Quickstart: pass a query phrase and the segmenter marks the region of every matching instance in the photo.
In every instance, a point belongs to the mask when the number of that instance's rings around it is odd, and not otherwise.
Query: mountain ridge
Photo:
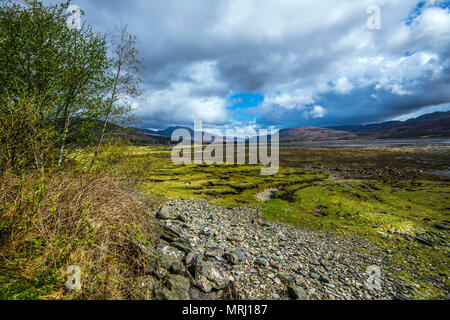
[[[450,137],[450,111],[444,112],[436,112],[427,114],[404,121],[389,121],[365,125],[349,125],[322,127],[302,126],[295,128],[286,128],[280,130],[280,142],[303,141],[343,140],[359,139],[363,138],[372,139],[390,139],[395,138],[399,139],[406,138],[437,138]],[[156,130],[135,128],[134,130],[140,134],[153,139],[161,139],[165,141],[169,141],[174,131],[178,129],[185,129],[194,137],[194,130],[185,126],[172,126],[162,130]],[[211,142],[214,135],[202,132],[203,138],[203,142]]]

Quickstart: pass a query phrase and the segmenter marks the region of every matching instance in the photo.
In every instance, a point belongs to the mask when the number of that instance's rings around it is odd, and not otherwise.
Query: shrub
[[[141,299],[141,281],[152,267],[147,253],[143,252],[142,247],[153,248],[154,223],[144,210],[145,204],[138,201],[136,197],[118,184],[111,178],[102,174],[92,175],[67,170],[47,175],[42,175],[35,173],[20,176],[10,173],[3,174],[0,180],[0,269],[3,269],[0,278],[0,297],[11,299]],[[82,268],[82,287],[80,291],[69,291],[65,285],[68,267],[73,265]]]
[[[46,163],[50,163],[49,159],[55,159],[57,155],[57,151],[55,145],[58,139],[55,126],[50,117],[52,111],[52,106],[45,103],[45,97],[40,97],[30,96],[23,92],[16,98],[8,97],[0,97],[0,172],[10,169],[18,171],[28,168],[43,169]]]

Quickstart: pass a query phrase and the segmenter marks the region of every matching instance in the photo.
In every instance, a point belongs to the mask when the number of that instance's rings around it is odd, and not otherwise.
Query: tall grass
[[[100,173],[93,174],[68,169],[58,172],[49,172],[45,174],[35,172],[20,176],[6,171],[0,178],[0,278],[0,299],[141,299],[141,282],[151,269],[151,259],[143,252],[142,247],[153,248],[154,223],[145,211],[145,204],[128,189],[106,174]],[[82,288],[78,291],[69,290],[65,285],[68,275],[68,267],[73,265],[82,268]]]

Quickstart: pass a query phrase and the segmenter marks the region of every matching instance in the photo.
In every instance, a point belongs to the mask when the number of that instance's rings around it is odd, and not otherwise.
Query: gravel
[[[403,287],[382,272],[381,288],[371,290],[366,284],[369,278],[365,268],[374,265],[380,267],[382,271],[390,268],[386,259],[386,252],[359,238],[344,239],[331,233],[322,233],[299,229],[265,220],[259,217],[259,209],[255,207],[245,207],[230,209],[209,204],[206,200],[177,200],[169,200],[164,209],[164,217],[161,221],[169,228],[181,233],[183,238],[187,239],[193,252],[215,264],[202,266],[220,271],[221,284],[228,279],[232,282],[234,290],[240,299],[288,299],[297,296],[294,292],[301,293],[301,299],[322,299],[338,300],[359,299],[394,299],[405,296]],[[208,287],[208,292],[217,288],[222,289],[222,285],[213,283],[212,289]],[[196,286],[205,288],[205,279]],[[171,218],[181,216],[185,219]]]

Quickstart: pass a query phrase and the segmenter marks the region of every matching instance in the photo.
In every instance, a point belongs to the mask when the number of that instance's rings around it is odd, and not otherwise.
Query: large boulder
[[[176,265],[182,263],[185,256],[185,253],[173,247],[171,247],[167,245],[163,246],[161,246],[157,247],[157,251],[160,255],[163,265],[170,269],[173,265]]]
[[[175,241],[183,239],[182,233],[181,229],[175,226],[163,224],[159,224],[158,233],[159,238],[169,242],[175,242]]]
[[[191,244],[187,240],[183,238],[180,238],[172,242],[172,247],[173,246],[187,254],[193,251],[193,248]]]

